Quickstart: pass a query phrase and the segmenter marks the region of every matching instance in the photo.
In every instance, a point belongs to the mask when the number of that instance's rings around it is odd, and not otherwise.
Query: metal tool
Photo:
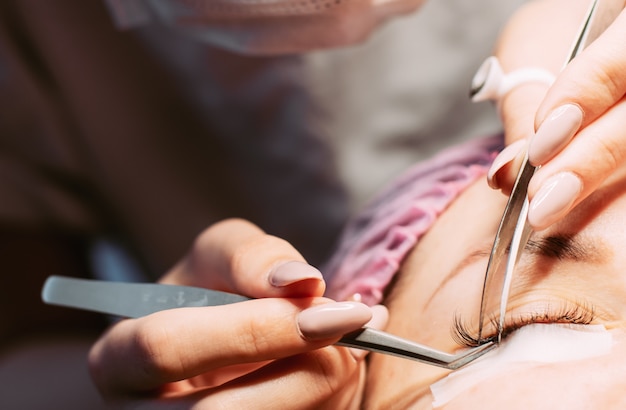
[[[529,182],[536,169],[528,161],[528,154],[526,153],[498,229],[489,259],[484,282],[479,317],[479,325],[478,340],[482,342],[485,322],[485,315],[489,305],[489,294],[495,294],[489,291],[501,282],[502,290],[500,294],[497,336],[496,342],[500,342],[502,336],[508,299],[513,272],[518,261],[522,250],[526,244],[532,231],[527,220],[529,202],[527,193]],[[621,10],[613,0],[593,0],[591,4],[565,64],[566,65],[603,32],[617,16]],[[502,277],[497,274],[507,249],[509,250],[505,271]]]
[[[167,309],[190,307],[214,306],[247,301],[249,298],[235,294],[194,287],[149,283],[129,283],[70,278],[59,276],[51,276],[46,280],[42,292],[42,300],[49,304],[81,309],[130,318],[136,318]],[[497,345],[493,342],[469,349],[459,354],[449,354],[379,330],[365,327],[346,335],[335,344],[342,346],[361,349],[405,358],[449,369],[457,369],[485,354]]]

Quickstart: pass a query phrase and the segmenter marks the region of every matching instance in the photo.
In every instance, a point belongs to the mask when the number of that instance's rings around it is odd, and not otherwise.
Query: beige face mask
[[[424,0],[106,0],[117,23],[121,28],[129,28],[152,21],[159,21],[179,28],[206,42],[235,51],[251,54],[272,54],[291,53],[350,44],[362,40],[378,25],[393,15],[403,14],[415,10]]]

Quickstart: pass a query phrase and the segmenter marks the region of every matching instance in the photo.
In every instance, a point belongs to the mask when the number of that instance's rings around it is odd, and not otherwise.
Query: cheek
[[[494,377],[462,393],[446,405],[439,408],[449,410],[459,410],[471,408],[479,408],[484,410],[497,409],[523,410],[543,408],[574,409],[616,409],[626,408],[626,398],[624,394],[626,390],[626,356],[616,357],[612,355],[597,358],[572,362],[529,367],[508,372],[504,376]]]
[[[564,382],[563,376],[567,379],[568,375],[546,369],[534,368],[522,370],[512,371],[503,376],[488,380],[462,393],[442,408],[448,410],[459,410],[473,408],[488,410],[502,409],[515,410],[560,408],[577,409],[587,409],[596,407],[580,401],[580,397],[573,399],[574,396],[579,396],[576,391],[568,391],[569,382]]]

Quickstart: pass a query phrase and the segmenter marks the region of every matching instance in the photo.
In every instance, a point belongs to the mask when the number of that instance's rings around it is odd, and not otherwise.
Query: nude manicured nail
[[[275,267],[269,275],[269,281],[272,286],[279,287],[287,286],[297,282],[313,279],[323,281],[323,277],[320,271],[307,263],[296,261],[290,261]]]
[[[388,322],[389,316],[388,309],[383,305],[375,305],[370,307],[372,314],[372,319],[363,326],[367,327],[380,330],[384,329]],[[349,348],[351,355],[357,360],[361,360],[370,353],[367,350],[354,348]]]
[[[492,164],[487,174],[487,180],[490,187],[494,189],[498,189],[499,187],[496,176],[499,170],[503,168],[507,164],[514,160],[517,155],[526,144],[526,140],[519,140],[506,147],[497,155]]]
[[[372,311],[367,305],[356,302],[334,302],[309,308],[301,312],[298,317],[298,326],[301,333],[306,339],[320,339],[324,338],[337,337],[360,328],[372,318]]]
[[[539,190],[529,205],[528,220],[531,226],[536,229],[545,229],[567,213],[575,201],[582,191],[582,182],[577,176],[570,172],[563,172],[553,176],[547,180]]]
[[[537,166],[543,164],[559,152],[573,137],[581,126],[583,118],[583,113],[578,106],[571,104],[566,104],[554,110],[540,126],[530,142],[528,154],[531,164]]]

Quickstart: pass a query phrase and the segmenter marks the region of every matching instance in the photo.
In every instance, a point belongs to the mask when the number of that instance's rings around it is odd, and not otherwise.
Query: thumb
[[[250,222],[239,219],[229,219],[212,225],[197,237],[189,253],[169,272],[163,277],[162,282],[183,285],[203,287],[242,294],[253,298],[274,297],[302,297],[321,296],[325,289],[325,283],[319,270],[307,263],[299,252],[285,240],[269,235]]]

